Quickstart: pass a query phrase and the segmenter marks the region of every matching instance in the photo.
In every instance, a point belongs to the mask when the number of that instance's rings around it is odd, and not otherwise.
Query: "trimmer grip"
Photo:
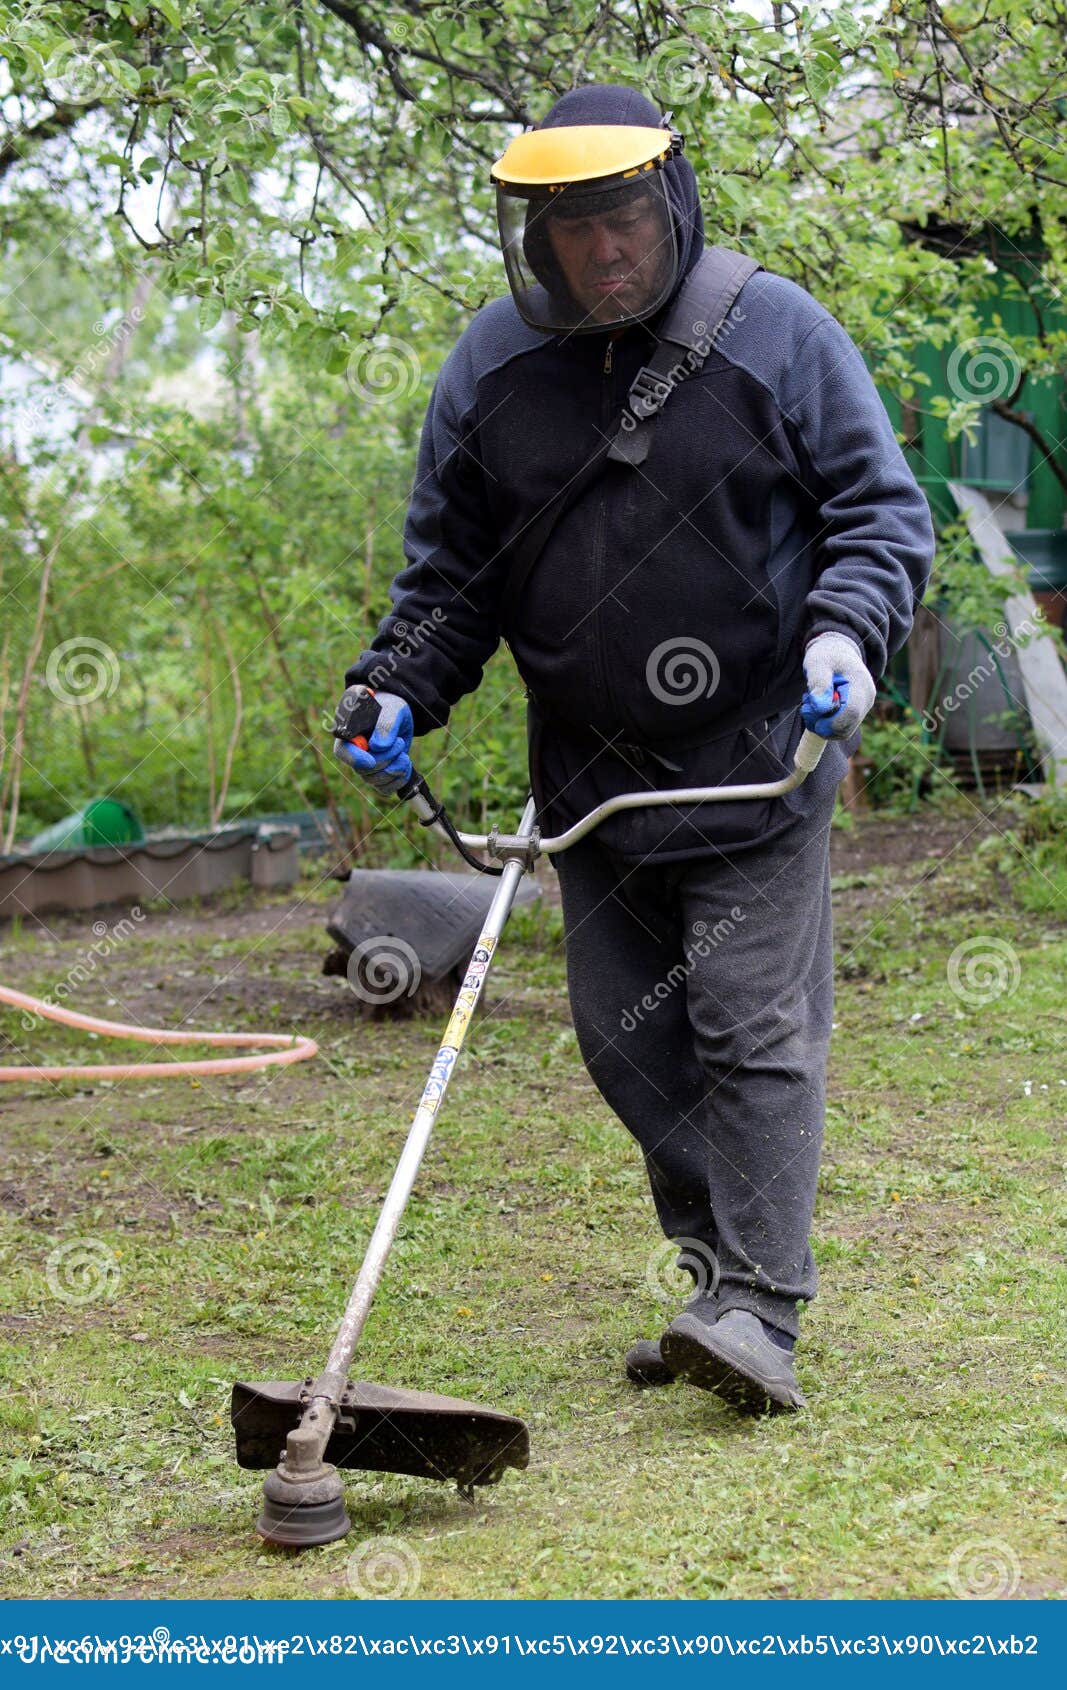
[[[353,744],[363,751],[369,751],[369,741],[381,713],[381,707],[372,689],[363,684],[354,684],[345,691],[337,707],[332,732],[337,742]],[[405,784],[392,794],[403,801],[420,795],[422,802],[416,806],[425,825],[432,823],[441,812],[441,806],[429,791],[418,772],[412,767],[411,775]]]
[[[805,728],[794,754],[794,767],[805,775],[812,773],[824,753],[828,741],[812,731]]]
[[[368,750],[368,742],[380,716],[380,707],[372,689],[362,684],[355,684],[346,689],[338,705],[332,732],[336,738],[356,745],[363,750]]]

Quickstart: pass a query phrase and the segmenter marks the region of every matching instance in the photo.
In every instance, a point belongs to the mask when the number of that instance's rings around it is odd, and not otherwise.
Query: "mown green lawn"
[[[811,1406],[801,1417],[744,1421],[687,1386],[639,1393],[622,1378],[621,1354],[636,1335],[654,1335],[674,1312],[638,1154],[585,1077],[568,1019],[558,913],[546,905],[513,918],[368,1330],[357,1376],[474,1398],[523,1415],[532,1429],[532,1466],[469,1502],[446,1488],[402,1478],[352,1477],[349,1539],[303,1556],[266,1547],[252,1533],[261,1480],[234,1467],[226,1404],[234,1378],[300,1377],[321,1363],[439,1035],[436,1020],[372,1026],[355,1018],[345,982],[318,978],[329,886],[279,926],[282,899],[148,917],[75,995],[78,1008],[164,1024],[200,1005],[198,1026],[299,1027],[322,1041],[319,1061],[270,1078],[0,1088],[3,1218],[3,1594],[342,1597],[372,1590],[440,1597],[1063,1595],[1064,1474],[1062,1152],[1067,1103],[1067,924],[1015,907],[987,856],[966,846],[924,878],[920,822],[910,863],[837,879],[839,979],[828,1138],[815,1238],[823,1291],[809,1314],[798,1366]],[[54,922],[57,940],[5,933],[2,979],[27,991],[50,992],[86,944],[91,917]],[[1004,991],[979,1004],[962,1000],[949,981],[950,959],[962,942],[994,940]],[[109,1267],[102,1296],[79,1301],[61,1279],[77,1243]],[[84,1051],[77,1036],[44,1030],[32,1035],[35,1053]],[[0,1024],[24,1048],[16,1014]]]

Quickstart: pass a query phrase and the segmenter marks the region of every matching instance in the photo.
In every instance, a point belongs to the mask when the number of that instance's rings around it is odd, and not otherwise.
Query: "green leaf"
[[[860,22],[848,12],[842,9],[836,12],[834,16],[834,23],[838,36],[845,46],[853,50],[862,39],[863,31]]]
[[[116,79],[127,92],[133,94],[139,94],[141,85],[140,73],[137,67],[120,58],[114,58],[109,60]]]

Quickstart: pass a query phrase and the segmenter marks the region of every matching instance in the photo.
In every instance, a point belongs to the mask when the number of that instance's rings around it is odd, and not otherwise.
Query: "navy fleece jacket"
[[[906,639],[930,572],[935,538],[928,505],[908,467],[860,352],[834,317],[797,283],[765,270],[750,277],[701,371],[677,386],[657,421],[647,461],[638,468],[612,463],[555,527],[506,632],[518,668],[540,711],[534,786],[546,825],[564,825],[605,796],[643,784],[664,786],[776,777],[797,739],[803,646],[817,633],[833,629],[853,639],[876,680]],[[512,544],[612,431],[631,383],[653,346],[657,319],[613,335],[547,336],[524,325],[509,295],[479,310],[439,372],[425,420],[403,542],[407,561],[391,588],[392,609],[346,677],[398,693],[410,702],[418,735],[444,723],[457,698],[474,689],[502,636],[501,601]],[[762,816],[734,805],[708,806],[683,818],[668,809],[617,819],[600,830],[606,842],[630,857],[691,857],[743,843],[788,822],[800,799]],[[632,90],[598,86],[567,94],[545,123],[659,123],[659,112]],[[682,255],[678,282],[704,250],[703,226],[694,172],[683,154],[666,164],[665,177]],[[702,739],[715,749],[649,765],[640,779],[608,741],[669,751]],[[786,677],[796,677],[795,698],[778,738],[763,702]],[[749,706],[753,727],[716,737],[716,722]],[[845,756],[834,742],[824,757],[824,780],[841,778]]]

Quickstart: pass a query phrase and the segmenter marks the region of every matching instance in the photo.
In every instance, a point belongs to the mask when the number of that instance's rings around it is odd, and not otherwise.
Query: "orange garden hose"
[[[87,1066],[0,1066],[0,1081],[101,1079],[235,1073],[301,1062],[318,1054],[317,1042],[299,1035],[256,1033],[213,1033],[155,1029],[120,1023],[74,1012],[0,985],[0,1001],[13,1007],[87,1032],[157,1044],[191,1044],[219,1046],[261,1046],[284,1047],[250,1056],[187,1061],[110,1064]]]

